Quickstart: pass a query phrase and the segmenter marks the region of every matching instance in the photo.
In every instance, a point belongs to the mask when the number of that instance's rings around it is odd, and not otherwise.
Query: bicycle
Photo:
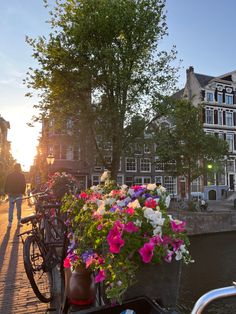
[[[45,303],[50,302],[53,298],[53,284],[52,271],[55,266],[61,263],[63,253],[62,249],[64,245],[65,238],[64,235],[66,227],[63,221],[59,216],[58,210],[61,205],[59,204],[55,204],[45,203],[45,193],[38,193],[33,195],[37,200],[35,207],[36,209],[36,213],[21,219],[21,224],[31,224],[31,229],[24,232],[18,235],[21,239],[23,243],[23,249],[24,265],[26,273],[32,288],[39,300]],[[44,198],[44,201],[39,201],[40,198]],[[28,236],[24,240],[24,235]],[[52,216],[52,208],[54,213]]]

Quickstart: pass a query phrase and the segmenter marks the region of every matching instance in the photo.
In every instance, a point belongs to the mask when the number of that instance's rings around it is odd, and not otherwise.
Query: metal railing
[[[215,289],[208,292],[203,295],[199,298],[195,304],[191,314],[201,314],[207,305],[213,301],[217,299],[219,299],[227,297],[236,296],[236,282],[233,282],[233,286],[231,286]]]

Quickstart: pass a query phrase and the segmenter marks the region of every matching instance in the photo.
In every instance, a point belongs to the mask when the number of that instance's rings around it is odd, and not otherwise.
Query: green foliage
[[[191,101],[185,100],[184,99],[180,100],[166,99],[167,103],[166,115],[162,117],[162,119],[155,130],[156,134],[157,154],[159,156],[160,160],[164,162],[166,166],[165,170],[171,174],[176,176],[180,175],[185,176],[190,184],[193,180],[206,173],[206,169],[207,163],[216,163],[223,159],[228,153],[228,144],[223,140],[213,135],[206,134],[203,129],[201,118],[201,107],[194,107]]]
[[[36,39],[26,38],[34,50],[33,57],[38,61],[39,67],[35,69],[31,69],[26,80],[28,87],[40,91],[42,101],[38,106],[40,114],[36,119],[41,119],[46,116],[53,116],[62,121],[69,117],[80,122],[78,128],[86,130],[86,134],[93,137],[94,145],[98,151],[101,160],[105,164],[104,153],[97,144],[96,139],[99,134],[104,141],[110,141],[112,145],[112,177],[115,178],[123,148],[127,145],[127,138],[125,130],[130,124],[133,116],[139,113],[147,123],[152,117],[152,104],[158,100],[163,91],[171,93],[175,84],[177,69],[170,64],[176,57],[175,47],[169,52],[159,50],[160,40],[167,35],[167,29],[165,11],[165,0],[96,0],[67,0],[58,2],[51,12],[51,32],[49,38],[40,37]]]

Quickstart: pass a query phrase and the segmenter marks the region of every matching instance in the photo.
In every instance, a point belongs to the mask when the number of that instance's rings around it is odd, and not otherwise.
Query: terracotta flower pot
[[[64,269],[65,273],[65,292],[66,296],[71,304],[75,304],[82,305],[91,304],[94,302],[96,290],[95,292],[95,286],[94,277],[92,273],[83,267],[77,267],[73,270],[70,268],[66,268]]]

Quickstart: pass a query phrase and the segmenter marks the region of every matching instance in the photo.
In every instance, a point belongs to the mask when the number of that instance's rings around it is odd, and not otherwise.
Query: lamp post
[[[51,168],[55,160],[55,158],[51,152],[47,157],[47,159],[46,157],[47,163],[49,167],[48,171],[49,169],[49,173],[47,174],[50,174],[51,170]]]

